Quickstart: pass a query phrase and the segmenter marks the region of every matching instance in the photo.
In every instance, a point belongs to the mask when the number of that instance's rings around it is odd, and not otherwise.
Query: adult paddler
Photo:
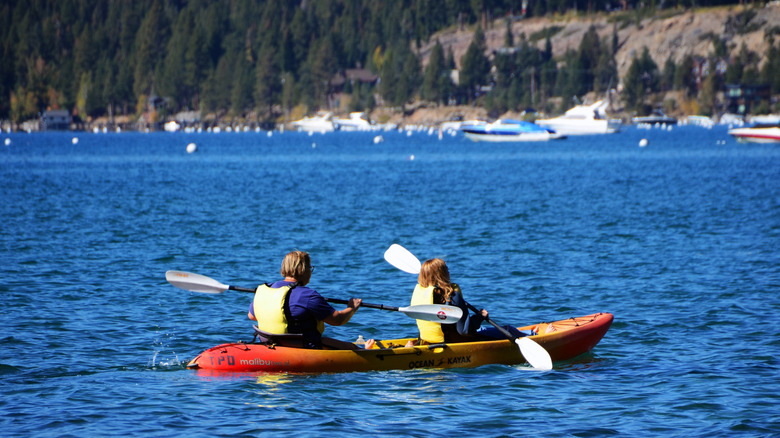
[[[292,251],[284,257],[281,267],[281,275],[285,278],[273,283],[263,284],[257,287],[254,299],[249,308],[248,318],[257,322],[258,328],[263,331],[274,334],[295,333],[303,335],[305,348],[322,349],[322,335],[325,323],[338,327],[348,322],[363,302],[361,298],[350,298],[346,308],[341,310],[336,310],[316,291],[306,286],[310,281],[313,270],[309,254],[302,251]]]

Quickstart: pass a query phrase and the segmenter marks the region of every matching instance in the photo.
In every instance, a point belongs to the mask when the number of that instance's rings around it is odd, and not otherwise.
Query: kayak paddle
[[[409,306],[402,308],[380,304],[374,304],[363,302],[361,306],[383,310],[396,311],[402,312],[411,318],[448,324],[455,324],[462,316],[462,310],[455,306],[438,305],[434,304]],[[254,293],[254,289],[222,284],[216,280],[206,276],[194,273],[170,270],[166,274],[166,280],[174,286],[178,288],[194,292],[213,294],[219,294],[229,290]],[[326,298],[329,303],[347,304],[349,300]]]
[[[534,341],[526,337],[515,337],[503,327],[499,325],[489,318],[484,319],[496,328],[505,336],[517,344],[523,356],[533,368],[544,370],[550,370],[553,368],[551,356],[543,347]],[[417,257],[404,247],[398,244],[392,244],[386,251],[384,255],[385,260],[395,267],[405,272],[412,274],[419,274],[421,267],[421,263]],[[478,309],[472,305],[467,303],[468,307],[476,313],[481,313]]]

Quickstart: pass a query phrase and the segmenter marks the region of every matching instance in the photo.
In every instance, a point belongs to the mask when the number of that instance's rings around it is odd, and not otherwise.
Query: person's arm
[[[343,325],[347,323],[351,318],[360,306],[363,300],[359,298],[351,298],[348,303],[346,308],[341,310],[337,310],[323,320],[326,323],[330,325],[337,326]]]
[[[452,305],[459,307],[463,311],[463,315],[460,320],[455,324],[459,334],[464,335],[474,335],[480,327],[482,322],[488,317],[488,312],[482,308],[479,314],[473,314],[471,313],[465,300],[462,295],[460,288],[457,288],[451,299]]]
[[[254,302],[251,302],[249,308],[248,315],[248,319],[252,320],[253,321],[257,321],[257,318],[255,317],[253,308],[254,306]]]

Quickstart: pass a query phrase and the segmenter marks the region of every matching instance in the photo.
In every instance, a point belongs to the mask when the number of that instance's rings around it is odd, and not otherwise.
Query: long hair
[[[282,262],[281,269],[281,275],[285,277],[289,277],[293,278],[302,285],[305,285],[310,277],[311,273],[311,263],[309,254],[302,251],[292,251],[285,256]]]
[[[437,289],[434,291],[441,295],[442,304],[448,302],[454,291],[450,278],[449,270],[444,260],[437,258],[425,261],[422,265],[418,278],[418,283],[424,287],[434,286]]]

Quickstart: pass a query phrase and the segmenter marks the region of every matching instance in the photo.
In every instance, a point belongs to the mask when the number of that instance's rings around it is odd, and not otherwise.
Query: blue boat
[[[499,119],[492,123],[462,125],[461,129],[469,139],[476,141],[499,142],[522,142],[543,141],[566,138],[553,130],[544,128],[540,126],[530,122],[508,119]]]

